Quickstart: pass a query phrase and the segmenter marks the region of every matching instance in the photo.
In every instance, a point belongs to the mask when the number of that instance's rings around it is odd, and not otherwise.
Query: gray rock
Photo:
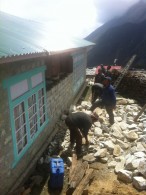
[[[126,169],[131,170],[131,164],[132,162],[135,158],[133,155],[129,154],[126,156],[125,157],[126,160],[125,165]]]
[[[130,140],[130,141],[134,141],[134,140],[138,139],[138,135],[133,131],[128,131],[130,132],[125,132],[125,134],[126,138]]]
[[[120,129],[115,129],[113,132],[113,136],[118,139],[123,140],[124,138],[123,133],[122,135],[121,129],[119,130]]]
[[[116,138],[111,138],[111,140],[115,145],[116,143]],[[109,136],[109,138],[110,138],[110,137]]]
[[[103,143],[105,146],[106,147],[108,147],[106,148],[113,151],[114,150],[114,146],[115,146],[111,140],[110,140],[108,141],[107,141]]]
[[[131,99],[127,99],[127,104],[135,104],[137,102],[135,100]]]
[[[128,129],[133,130],[131,129],[136,129],[137,127],[137,125],[135,124],[130,124],[129,126],[128,124]]]
[[[133,124],[133,120],[128,118],[127,119],[127,124],[132,125]]]
[[[102,136],[102,129],[98,127],[95,127],[94,131],[94,135],[97,136]]]
[[[139,164],[142,159],[141,158],[139,159],[138,157],[138,159],[134,156],[132,156],[132,157],[127,160],[126,159],[125,168],[128,170],[134,170],[138,168],[139,166]]]
[[[94,111],[94,113],[98,116],[100,116],[103,112],[104,111],[100,108],[96,108]]]
[[[99,121],[94,123],[95,127],[99,127],[100,128],[101,127],[101,123]]]
[[[119,145],[115,145],[114,148],[113,153],[114,157],[115,155],[116,157],[121,155],[122,151],[122,150]]]
[[[115,168],[115,167],[117,163],[116,161],[112,161],[108,163],[108,168]]]
[[[125,159],[126,158],[122,157],[121,161],[116,164],[115,169],[115,173],[117,173],[122,169],[124,169]]]
[[[121,132],[121,128],[119,124],[118,123],[114,123],[111,127],[111,129],[114,133],[115,130],[119,132]]]
[[[107,153],[107,149],[105,148],[101,149],[99,149],[94,155],[95,158],[99,158],[97,157],[102,158],[106,157]]]
[[[89,109],[91,107],[91,103],[87,101],[82,101],[81,104],[82,108],[88,109],[87,108]]]
[[[135,146],[132,147],[132,145],[130,150],[131,154],[133,154],[137,151],[137,147]]]
[[[129,105],[127,105],[125,109],[126,109],[127,112],[131,111],[131,106]]]
[[[120,122],[122,121],[122,117],[116,116],[118,117],[114,117],[115,119],[115,121]]]
[[[119,124],[122,131],[123,131],[127,130],[128,126],[127,123],[125,123],[124,121]]]
[[[88,150],[90,153],[94,153],[98,151],[100,149],[98,145],[90,145],[88,149]]]
[[[117,139],[116,141],[116,145],[117,143],[121,148],[125,150],[125,149],[129,148],[129,144],[124,142],[121,140]]]
[[[105,141],[105,137],[99,137],[98,140],[101,141]]]
[[[110,129],[105,125],[102,124],[101,127],[104,132],[109,133]]]
[[[102,163],[107,163],[108,161],[108,157],[103,157],[105,158],[101,158],[100,161]]]
[[[134,155],[136,158],[142,158],[146,157],[146,154],[143,152],[135,152]]]
[[[142,159],[139,164],[138,170],[146,179],[146,159]]]
[[[135,177],[133,177],[133,183],[132,183],[134,187],[138,190],[146,190],[146,179],[142,178],[144,177],[137,176]]]
[[[133,177],[137,176],[141,176],[139,171],[137,169],[133,171]]]
[[[127,170],[120,170],[118,173],[118,174],[117,178],[122,181],[126,183],[131,183],[132,181],[132,172]]]
[[[83,160],[88,162],[89,164],[95,162],[96,160],[96,158],[95,158],[93,153],[89,153],[91,154],[88,154],[84,156],[83,155]]]

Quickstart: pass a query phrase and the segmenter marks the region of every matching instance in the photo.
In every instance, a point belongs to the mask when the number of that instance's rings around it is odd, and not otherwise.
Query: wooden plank
[[[83,192],[84,188],[88,185],[89,181],[93,178],[93,169],[87,169],[86,174],[79,184],[78,186],[73,193],[73,195],[79,195],[80,194],[81,195]]]
[[[134,119],[135,123],[137,120],[144,111],[146,108],[146,103],[138,114]]]
[[[72,158],[72,162],[69,173],[69,184],[70,182],[72,177],[75,171],[76,165],[77,167],[77,161],[78,163],[77,159],[77,155],[74,153],[73,152]]]
[[[71,179],[70,183],[69,184],[70,188],[76,188],[84,176],[86,171],[88,167],[88,162],[86,162],[86,161],[82,163],[81,161],[78,161],[77,168],[76,166],[75,171],[72,178]]]

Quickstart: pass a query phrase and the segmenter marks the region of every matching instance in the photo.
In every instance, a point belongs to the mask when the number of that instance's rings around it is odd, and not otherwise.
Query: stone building
[[[71,103],[75,98],[83,86],[85,81],[86,73],[87,50],[95,44],[84,40],[76,39],[64,39],[52,35],[50,38],[49,32],[45,31],[43,26],[35,22],[29,21],[2,13],[0,13],[2,21],[0,28],[0,37],[1,41],[0,50],[0,129],[0,164],[1,168],[0,177],[0,194],[8,194],[16,188],[30,172],[44,150],[56,132],[54,132],[53,128],[60,115],[64,109],[68,108]]]

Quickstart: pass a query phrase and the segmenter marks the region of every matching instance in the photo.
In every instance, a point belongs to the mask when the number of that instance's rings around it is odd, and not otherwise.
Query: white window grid
[[[44,90],[42,87],[41,91],[40,89],[38,93],[39,101],[39,107],[40,121],[40,125],[41,127],[44,123],[46,119],[45,116],[45,105],[44,94]]]
[[[30,133],[31,138],[33,137],[38,130],[37,117],[37,107],[36,100],[36,96],[34,93],[32,96],[28,98],[28,107],[29,119]]]
[[[21,103],[17,105],[14,109],[14,116],[15,126],[16,140],[17,150],[18,154],[24,149],[27,144],[28,139],[27,141],[26,123],[25,114],[24,106],[24,102],[21,102]]]

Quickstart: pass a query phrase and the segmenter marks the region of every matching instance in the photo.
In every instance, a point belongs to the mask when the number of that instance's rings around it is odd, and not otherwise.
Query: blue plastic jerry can
[[[50,176],[49,183],[49,187],[53,189],[61,189],[63,188],[64,176],[64,163],[62,158],[51,158],[50,165]]]

